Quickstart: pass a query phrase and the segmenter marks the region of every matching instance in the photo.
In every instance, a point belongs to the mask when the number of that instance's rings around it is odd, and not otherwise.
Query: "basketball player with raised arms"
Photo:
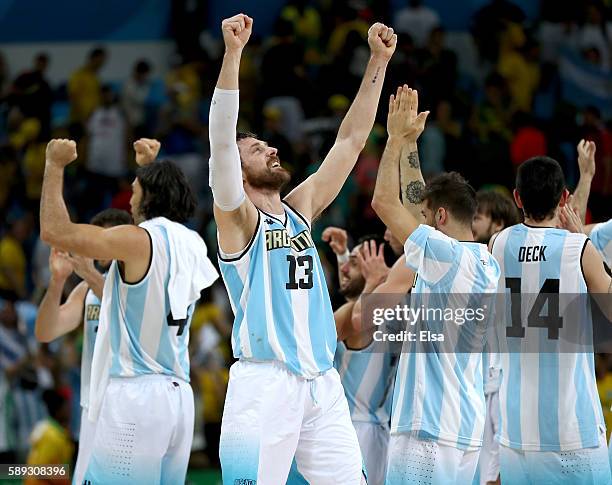
[[[67,334],[77,328],[83,323],[83,340],[81,356],[80,391],[81,416],[77,459],[74,470],[72,484],[81,485],[90,454],[95,432],[94,424],[87,417],[91,368],[95,341],[98,330],[100,307],[104,283],[104,275],[95,268],[93,260],[65,253],[52,248],[49,260],[49,266],[51,277],[47,291],[39,306],[36,320],[35,333],[38,340],[42,342],[50,342]],[[105,228],[133,223],[130,214],[122,210],[110,208],[104,210],[93,217],[90,224]],[[71,292],[62,305],[61,299],[66,281],[73,272],[84,279]],[[96,261],[98,266],[105,273],[110,266],[111,260]]]
[[[499,267],[484,245],[474,242],[471,225],[476,209],[475,192],[463,178],[455,172],[441,174],[423,185],[417,155],[413,156],[412,175],[404,180],[406,197],[415,205],[421,204],[422,217],[415,217],[415,211],[403,205],[399,197],[400,179],[399,165],[403,146],[408,138],[416,151],[416,138],[423,130],[428,112],[418,113],[418,93],[404,84],[390,100],[387,128],[389,135],[378,172],[372,207],[397,239],[403,243],[406,266],[418,274],[411,290],[411,309],[426,304],[431,308],[472,308],[483,294],[494,294],[498,285]],[[445,322],[438,318],[419,318],[415,323],[428,329],[441,329],[451,346],[417,339],[404,341],[395,381],[386,483],[395,485],[424,483],[461,485],[472,483],[476,470],[484,430],[485,410],[482,369],[482,355],[478,348],[458,344],[464,341],[483,343],[486,324],[474,329],[454,319]]]
[[[211,285],[219,275],[207,256],[207,246],[197,233],[183,226],[195,210],[195,199],[182,171],[169,160],[154,162],[151,153],[158,148],[155,140],[139,140],[135,146],[138,167],[130,203],[135,225],[120,225],[109,228],[71,222],[62,196],[64,168],[77,158],[76,142],[57,138],[47,145],[40,214],[41,239],[59,250],[95,259],[112,260],[105,279],[91,368],[88,419],[96,422],[92,448],[83,483],[123,485],[152,485],[184,482],[191,450],[194,427],[194,399],[189,380],[190,371],[188,347],[191,317],[201,290]]]
[[[501,380],[499,395],[500,426],[497,436],[500,445],[500,475],[502,484],[546,483],[571,484],[612,484],[607,454],[605,424],[597,390],[593,349],[585,345],[569,347],[563,344],[575,341],[576,335],[592,335],[591,302],[584,296],[588,293],[603,298],[597,303],[609,302],[612,280],[605,270],[601,255],[586,235],[559,228],[563,213],[570,215],[567,208],[569,196],[561,166],[553,158],[538,156],[523,162],[518,169],[514,194],[515,201],[524,214],[524,222],[505,229],[493,237],[489,245],[501,268],[499,287],[506,292],[504,326],[496,328],[504,344],[500,356]],[[609,319],[609,307],[603,304],[602,309]]]
[[[368,38],[371,54],[359,91],[340,127],[335,143],[317,171],[284,198],[279,195],[291,176],[282,166],[276,150],[251,134],[236,134],[239,99],[238,73],[242,51],[252,33],[253,19],[240,13],[221,22],[226,51],[210,109],[210,183],[214,197],[214,214],[217,223],[221,270],[235,315],[232,337],[233,354],[239,360],[231,368],[220,439],[220,454],[224,484],[253,483],[260,485],[278,485],[286,482],[294,457],[299,472],[310,484],[359,484],[363,480],[361,454],[339,377],[333,366],[337,338],[333,313],[320,261],[310,233],[312,221],[334,200],[354,166],[373,125],[387,65],[398,41],[392,29],[377,22],[369,29]]]

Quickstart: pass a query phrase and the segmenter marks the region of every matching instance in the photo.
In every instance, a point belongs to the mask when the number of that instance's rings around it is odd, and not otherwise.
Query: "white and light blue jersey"
[[[590,236],[592,242],[595,247],[600,253],[608,266],[612,266],[612,218],[606,222],[595,225],[591,231]]]
[[[445,342],[446,351],[439,351],[438,342],[404,342],[397,373],[394,393],[391,426],[392,433],[417,431],[422,439],[431,439],[446,445],[464,449],[474,449],[482,445],[486,410],[483,386],[482,355],[481,350],[477,352],[448,352],[449,342]],[[499,266],[483,244],[457,241],[429,226],[420,225],[407,240],[404,248],[407,266],[417,272],[417,278],[411,293],[410,306],[415,309],[425,306],[429,308],[467,308],[472,306],[472,294],[476,301],[479,295],[495,293],[499,277]],[[464,338],[484,345],[485,333],[490,317],[486,317],[486,321],[477,327],[478,335],[462,335],[465,326],[453,319],[449,321],[427,321],[426,325],[432,328],[437,325],[448,336],[457,336],[450,344],[453,349]]]
[[[151,259],[147,273],[138,283],[124,283],[117,261],[113,261],[106,277],[104,292],[103,311],[107,312],[102,321],[108,323],[111,350],[110,377],[130,377],[148,374],[161,374],[175,376],[188,382],[190,369],[188,352],[189,328],[195,304],[189,305],[186,319],[176,320],[171,314],[168,290],[170,275],[170,246],[167,229],[164,225],[152,219],[139,225],[148,232],[151,243]]]
[[[101,303],[91,288],[87,291],[85,299],[83,336],[83,340],[81,362],[81,375],[80,398],[80,403],[82,407],[88,407],[91,372],[96,335],[98,331]]]
[[[334,363],[339,374],[349,407],[352,422],[365,422],[388,426],[390,418],[390,404],[394,382],[397,357],[389,352],[373,351],[374,341],[370,346],[360,350],[349,349],[344,342],[338,342]]]
[[[500,407],[500,423],[498,439],[502,445],[526,451],[566,451],[598,446],[600,431],[605,428],[596,385],[593,353],[582,347],[563,351],[566,342],[572,342],[576,335],[590,335],[593,329],[589,301],[576,295],[586,295],[587,289],[581,268],[581,259],[588,238],[584,235],[571,233],[562,229],[529,226],[519,223],[502,231],[492,243],[492,252],[501,265],[500,292],[506,292],[505,309],[499,309],[501,340],[504,346],[500,354],[501,380],[499,395]]]
[[[235,317],[231,339],[234,357],[257,361],[277,361],[286,365],[289,370],[306,378],[313,378],[332,368],[336,345],[336,329],[324,273],[311,235],[309,222],[301,215],[284,203],[284,214],[276,216],[258,210],[257,227],[249,244],[242,252],[232,255],[220,253],[219,264]]]

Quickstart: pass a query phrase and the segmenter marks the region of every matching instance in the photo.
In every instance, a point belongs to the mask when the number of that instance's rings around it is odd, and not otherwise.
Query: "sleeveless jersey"
[[[190,305],[187,311],[187,318],[183,320],[175,320],[171,314],[168,287],[170,276],[170,246],[167,229],[164,225],[155,223],[156,219],[151,219],[139,225],[149,233],[152,245],[151,259],[148,271],[141,281],[134,283],[124,283],[117,261],[113,261],[108,272],[102,311],[109,313],[102,318],[109,326],[111,353],[110,377],[129,377],[147,374],[162,374],[175,376],[189,382],[189,356],[188,352],[189,328],[195,304]],[[105,303],[108,291],[109,304]]]
[[[367,347],[360,350],[353,350],[347,347],[344,342],[338,342],[334,364],[340,376],[350,410],[352,422],[367,422],[388,426],[390,418],[390,404],[397,360],[396,356],[388,352],[375,352]],[[369,347],[375,346],[373,341]]]
[[[588,237],[554,228],[534,227],[518,224],[502,231],[493,242],[492,251],[501,266],[500,293],[506,291],[505,306],[501,314],[503,319],[498,327],[501,345],[500,350],[501,381],[499,394],[500,408],[500,426],[498,437],[501,444],[517,449],[532,451],[565,451],[597,446],[600,430],[605,426],[596,386],[593,353],[585,350],[561,351],[565,342],[571,341],[576,332],[587,335],[593,330],[589,301],[583,295],[588,291],[581,269],[581,258]]]
[[[440,345],[436,342],[404,342],[396,377],[391,424],[391,433],[418,431],[420,436],[461,449],[475,449],[482,445],[485,417],[485,402],[483,386],[482,352],[450,351],[439,351]],[[410,308],[464,308],[472,306],[472,297],[477,302],[481,295],[496,293],[500,267],[484,245],[472,242],[460,242],[427,225],[421,225],[410,235],[405,244],[406,265],[418,273],[410,298]],[[438,328],[448,335],[456,333],[460,342],[464,325],[454,319],[447,322],[434,320],[425,322],[428,328]],[[493,323],[488,318],[478,327],[480,334],[468,337],[484,344],[486,326]]]
[[[90,288],[86,293],[84,315],[83,341],[81,361],[81,377],[80,404],[84,407],[88,407],[92,361],[96,335],[98,330],[101,304],[100,300]]]
[[[219,254],[219,264],[235,317],[231,339],[234,357],[256,361],[277,361],[286,365],[289,370],[308,379],[316,377],[332,367],[336,346],[336,332],[334,319],[324,273],[311,235],[309,222],[300,214],[284,203],[284,214],[279,217],[258,210],[258,220],[255,232],[249,244],[242,252],[232,255]]]

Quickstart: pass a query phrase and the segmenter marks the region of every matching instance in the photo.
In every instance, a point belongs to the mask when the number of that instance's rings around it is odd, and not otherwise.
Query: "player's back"
[[[343,342],[339,342],[337,347],[334,364],[340,376],[347,400],[352,421],[374,423],[388,427],[390,415],[389,403],[392,397],[393,383],[397,361],[396,356],[390,352],[382,352],[376,348],[374,341],[365,349],[357,350],[351,349]]]
[[[589,336],[592,328],[586,283],[582,274],[581,259],[587,240],[586,236],[559,229],[518,224],[502,231],[492,242],[492,251],[501,266],[499,291],[506,294],[497,329],[501,333],[500,441],[504,446],[531,451],[561,451],[597,446],[600,432],[603,427],[603,416],[598,400],[595,379],[593,353],[589,349]],[[582,340],[576,341],[578,335]]]
[[[187,310],[187,318],[178,320],[173,317],[170,304],[169,285],[172,264],[178,264],[172,262],[169,231],[188,230],[180,225],[161,218],[155,218],[139,225],[147,230],[151,240],[152,253],[148,271],[140,281],[133,283],[125,283],[116,260],[112,262],[107,275],[104,289],[103,310],[109,326],[111,350],[110,377],[129,377],[147,374],[161,374],[175,376],[189,382],[189,358],[188,354],[189,326],[193,311],[193,303]]]

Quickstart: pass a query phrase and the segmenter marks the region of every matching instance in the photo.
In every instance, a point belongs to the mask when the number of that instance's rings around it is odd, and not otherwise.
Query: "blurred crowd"
[[[561,162],[571,189],[578,182],[575,145],[582,138],[596,141],[596,176],[592,186],[588,217],[594,222],[612,217],[612,125],[596,105],[574,105],[562,94],[559,65],[560,54],[568,50],[605,77],[612,69],[612,21],[610,4],[602,1],[562,2],[543,0],[538,20],[529,20],[521,8],[505,0],[494,0],[474,13],[469,32],[447,32],[436,11],[417,0],[407,1],[396,11],[385,1],[290,0],[278,13],[271,37],[257,37],[257,18],[253,36],[243,55],[240,74],[241,130],[256,132],[273,147],[297,183],[314,171],[331,146],[340,123],[359,85],[368,56],[367,29],[375,21],[384,21],[399,33],[397,50],[389,67],[377,123],[354,171],[335,202],[314,227],[313,235],[318,243],[323,229],[329,225],[344,227],[356,240],[364,235],[385,232],[370,205],[385,136],[386,99],[394,88],[403,82],[419,90],[421,109],[432,111],[419,147],[423,173],[426,179],[442,171],[458,170],[478,189],[486,187],[509,192],[517,166],[532,155],[548,154]],[[173,9],[171,21],[177,48],[163,79],[145,57],[126,69],[124,78],[105,85],[100,76],[109,55],[103,45],[94,49],[61,85],[50,85],[45,74],[53,59],[43,52],[36,56],[29,71],[9,74],[0,56],[0,310],[0,462],[25,462],[33,429],[49,413],[78,440],[80,351],[83,339],[79,332],[47,345],[37,344],[33,332],[37,305],[49,281],[49,249],[38,238],[38,209],[45,163],[45,145],[52,136],[76,139],[80,159],[66,171],[65,194],[73,220],[86,221],[106,206],[129,210],[130,186],[134,167],[131,142],[143,135],[161,140],[161,156],[171,158],[183,169],[198,195],[199,207],[191,226],[203,235],[212,253],[216,250],[215,229],[211,216],[212,200],[207,181],[208,138],[208,108],[223,51],[216,33],[204,30],[204,15],[188,11],[187,2],[175,2],[185,7]],[[232,318],[223,287],[218,284],[202,298],[191,327],[192,376],[198,418],[193,463],[204,466],[218,464],[218,435],[231,355],[229,340]],[[339,302],[335,257],[325,243],[320,248],[334,299]],[[602,400],[612,401],[612,392],[602,394]],[[75,275],[65,294],[79,281]],[[206,2],[192,2],[200,10]]]

